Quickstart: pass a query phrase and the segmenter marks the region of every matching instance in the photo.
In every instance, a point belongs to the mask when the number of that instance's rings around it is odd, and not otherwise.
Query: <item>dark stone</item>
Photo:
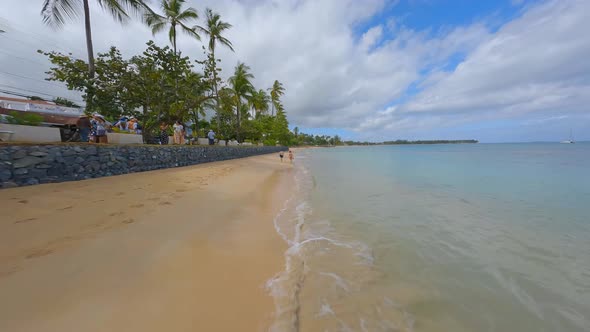
[[[39,169],[35,168],[29,170],[29,175],[30,177],[39,178],[43,178],[47,176],[47,170],[45,169]]]
[[[28,154],[31,156],[38,157],[44,157],[48,155],[48,153],[39,151],[35,151]]]
[[[14,175],[22,175],[27,174],[29,173],[28,169],[24,168],[19,168],[13,171]]]
[[[16,183],[11,181],[6,181],[8,182],[3,182],[2,184],[2,188],[14,188],[20,186]]]
[[[34,167],[36,168],[43,169],[49,169],[53,167],[52,165],[43,163],[44,164],[38,164]]]
[[[23,150],[17,150],[12,156],[13,159],[18,159],[23,158],[27,156],[27,151]]]
[[[28,167],[43,162],[43,159],[35,157],[29,156],[27,156],[22,158],[18,159],[13,163],[13,167],[15,168],[19,168]]]
[[[42,183],[54,183],[59,182],[59,177],[53,176],[47,176],[49,177],[42,178],[39,180],[41,184]]]
[[[34,185],[39,184],[39,180],[36,178],[28,178],[26,179],[24,184],[27,185]]]
[[[90,166],[92,170],[96,171],[100,170],[101,166],[101,164],[99,162],[95,161],[91,162],[90,162],[87,167]]]
[[[74,160],[74,163],[80,164],[84,162],[86,160],[83,158],[78,156],[78,158],[77,156]]]
[[[62,156],[65,157],[74,155],[78,154],[72,149],[65,149],[63,150],[62,151]]]
[[[6,169],[2,169],[1,171],[0,169],[0,181],[5,182],[3,181],[7,181],[12,178],[12,172],[10,170]]]

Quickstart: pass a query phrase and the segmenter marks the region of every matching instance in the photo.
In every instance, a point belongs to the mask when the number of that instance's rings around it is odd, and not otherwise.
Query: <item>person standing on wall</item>
[[[174,144],[184,145],[184,127],[180,121],[178,120],[174,123],[173,127],[174,131]]]
[[[159,139],[160,145],[167,145],[169,144],[168,129],[168,124],[167,124],[164,122],[163,121],[160,125],[160,135]]]
[[[76,125],[77,126],[79,133],[81,142],[88,142],[89,140],[89,135],[91,127],[92,126],[89,118],[87,115],[83,115],[77,120]]]
[[[91,122],[93,130],[92,136],[94,137],[93,141],[94,143],[98,143],[107,144],[108,142],[107,131],[106,129],[107,125],[105,119],[99,114],[94,113],[93,117],[93,121],[92,119]]]
[[[209,145],[214,145],[215,141],[215,131],[214,133],[212,129],[210,129],[207,135],[209,141]]]

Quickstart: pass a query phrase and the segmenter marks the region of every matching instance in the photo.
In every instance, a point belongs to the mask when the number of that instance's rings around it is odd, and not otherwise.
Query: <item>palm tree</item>
[[[236,127],[237,140],[240,141],[241,114],[242,106],[242,99],[249,99],[255,90],[250,80],[254,78],[254,75],[250,73],[250,67],[242,63],[238,62],[236,66],[234,71],[234,75],[229,79],[230,88],[232,92],[235,103],[236,108],[236,112],[237,128]]]
[[[285,90],[282,84],[277,80],[276,79],[271,89],[270,93],[272,104],[272,110],[273,108],[272,114],[274,117],[274,109],[277,108],[278,110],[278,105],[280,102],[280,97],[284,94]]]
[[[79,16],[82,6],[84,16],[87,48],[88,56],[88,70],[90,79],[95,77],[95,65],[92,41],[92,37],[90,17],[89,0],[44,0],[41,13],[43,17],[43,22],[56,28],[63,26],[67,20],[73,20]],[[140,14],[148,8],[143,0],[94,0],[101,8],[110,12],[115,20],[122,23],[129,19],[128,11],[133,11]]]
[[[169,24],[169,29],[168,33],[170,42],[172,43],[175,55],[177,52],[177,28],[200,41],[200,37],[193,26],[193,29],[187,25],[190,21],[198,20],[198,14],[196,9],[190,7],[185,10],[181,9],[186,0],[162,0],[160,5],[164,15],[160,15],[151,10],[145,15],[145,20],[147,24],[152,30],[153,35],[163,31]]]
[[[269,95],[262,89],[257,91],[253,91],[251,97],[248,102],[250,107],[254,110],[255,117],[262,113],[266,113],[269,107],[270,99]]]
[[[206,11],[206,27],[197,26],[196,28],[201,32],[209,37],[209,42],[208,47],[212,57],[216,62],[215,55],[215,50],[217,42],[227,47],[232,51],[234,51],[232,44],[229,40],[222,35],[227,30],[233,26],[226,22],[221,21],[219,14],[212,11],[211,9],[207,8]],[[219,107],[219,103],[217,77],[217,71],[214,67],[213,73],[214,87],[217,108]],[[220,114],[218,109],[217,112],[217,120],[218,128],[220,125]]]

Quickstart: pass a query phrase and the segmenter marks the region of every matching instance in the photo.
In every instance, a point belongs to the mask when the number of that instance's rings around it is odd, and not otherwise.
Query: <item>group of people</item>
[[[107,132],[111,131],[112,127],[116,127],[117,128],[122,131],[126,131],[138,134],[141,134],[141,126],[135,117],[121,117],[114,126],[109,123],[102,115],[95,113],[90,116],[86,115],[81,115],[76,123],[81,142],[102,143],[108,143]]]
[[[187,140],[185,139],[192,140],[192,130],[189,125],[185,125],[178,120],[172,125],[173,133],[173,144],[181,145],[186,144]],[[169,125],[163,121],[160,125],[160,130],[159,141],[161,145],[165,145],[169,144]],[[215,145],[215,133],[211,128],[207,134],[209,145]]]
[[[291,163],[293,163],[294,156],[292,150],[288,150],[288,157]],[[282,150],[279,154],[279,155],[281,162],[283,162],[284,154],[284,153]]]
[[[101,115],[97,114],[93,114],[92,117],[85,115],[80,116],[76,124],[79,134],[81,142],[104,143],[108,143],[107,130],[109,123]]]
[[[128,117],[124,116],[119,119],[117,123],[113,126],[117,128],[121,131],[125,131],[137,134],[141,134],[141,126],[135,117]]]

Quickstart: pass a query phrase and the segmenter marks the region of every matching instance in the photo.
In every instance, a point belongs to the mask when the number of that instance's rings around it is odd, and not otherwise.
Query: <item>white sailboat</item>
[[[560,143],[565,144],[571,144],[575,143],[573,139],[572,132],[570,128],[570,136],[569,140],[565,140],[560,142]]]

